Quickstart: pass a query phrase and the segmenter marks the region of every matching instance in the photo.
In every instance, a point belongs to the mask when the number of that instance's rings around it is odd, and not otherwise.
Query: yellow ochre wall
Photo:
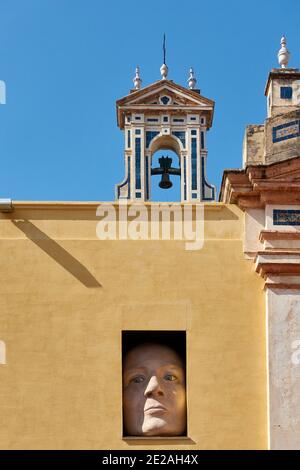
[[[267,421],[265,319],[263,281],[253,272],[253,262],[244,259],[243,250],[244,215],[236,206],[219,203],[205,205],[205,241],[202,250],[186,251],[182,240],[99,240],[96,235],[96,203],[37,203],[15,202],[15,210],[9,214],[0,214],[0,339],[6,343],[7,364],[0,366],[0,449],[263,449],[267,448]],[[123,330],[187,330],[188,439],[122,439],[121,332]]]

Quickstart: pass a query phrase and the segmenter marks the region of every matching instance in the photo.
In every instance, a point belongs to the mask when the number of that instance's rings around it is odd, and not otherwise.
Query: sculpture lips
[[[150,412],[152,413],[162,411],[166,411],[166,408],[164,406],[160,405],[153,405],[149,407],[144,410],[146,412]]]

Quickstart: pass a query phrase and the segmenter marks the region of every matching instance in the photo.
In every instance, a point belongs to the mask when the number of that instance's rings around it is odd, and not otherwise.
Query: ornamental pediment
[[[127,105],[128,106],[136,104],[165,104],[158,99],[164,96],[172,98],[171,100],[164,105],[179,104],[193,106],[202,106],[206,107],[209,106],[214,107],[214,101],[204,97],[196,91],[185,88],[169,80],[159,80],[159,81],[139,90],[134,91],[125,97],[117,101],[117,106]]]
[[[124,113],[137,110],[144,112],[148,110],[152,112],[157,110],[182,111],[187,112],[190,108],[192,112],[205,112],[209,117],[208,121],[211,126],[214,105],[214,101],[204,97],[198,91],[189,89],[177,84],[170,80],[160,80],[142,89],[133,91],[128,95],[118,100],[117,103],[118,124],[122,128],[124,124]]]

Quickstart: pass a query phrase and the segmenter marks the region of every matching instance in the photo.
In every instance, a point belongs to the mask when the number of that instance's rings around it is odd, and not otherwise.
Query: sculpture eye
[[[130,380],[134,383],[140,383],[144,381],[145,379],[145,377],[141,375],[139,375],[132,378],[134,379]]]
[[[164,379],[170,381],[174,381],[176,380],[176,376],[172,374],[166,374],[164,377]]]

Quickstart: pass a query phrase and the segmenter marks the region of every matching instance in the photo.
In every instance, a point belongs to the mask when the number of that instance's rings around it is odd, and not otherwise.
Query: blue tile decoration
[[[284,209],[274,209],[273,212],[273,224],[276,225],[291,225],[296,226],[296,225],[300,226],[300,210]]]
[[[300,135],[300,120],[297,120],[274,127],[273,127],[272,131],[273,137],[273,143],[275,143],[289,139],[297,137]]]
[[[136,135],[140,135],[141,134],[141,130],[140,129],[136,129],[135,132]]]
[[[185,135],[185,131],[175,131],[171,133],[173,134],[171,135],[173,135],[178,138],[181,142],[184,148],[185,148],[186,142]]]
[[[165,105],[166,105],[170,102],[170,98],[168,96],[165,96],[161,97],[161,102]]]
[[[191,157],[192,171],[192,190],[197,190],[197,138],[192,138],[191,141],[192,153]]]
[[[292,99],[293,90],[292,87],[289,86],[285,87],[281,86],[283,87],[280,87],[280,98],[283,99]]]
[[[192,196],[193,199],[196,199],[197,198],[197,194],[195,193],[193,193]]]
[[[128,176],[127,180],[128,184],[128,199],[130,199],[130,188],[131,176],[130,159],[132,157],[128,156],[127,165],[128,163]]]
[[[127,147],[130,148],[131,146],[131,132],[129,129],[127,132]]]
[[[146,131],[146,147],[148,148],[152,139],[159,134],[159,131]]]
[[[136,138],[135,141],[135,163],[136,181],[136,189],[141,189],[141,138]]]
[[[205,148],[204,139],[204,133],[205,132],[201,131],[201,149],[204,149]]]

